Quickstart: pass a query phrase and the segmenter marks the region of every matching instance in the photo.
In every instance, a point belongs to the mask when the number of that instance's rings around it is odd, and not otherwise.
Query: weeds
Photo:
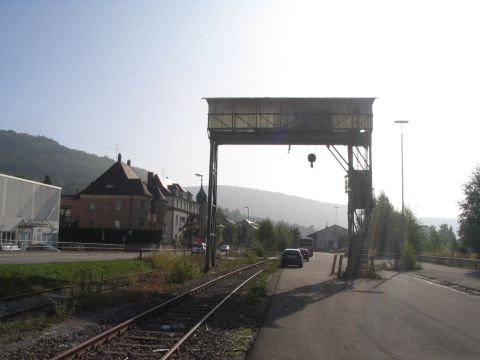
[[[170,282],[175,284],[179,284],[183,283],[188,280],[192,280],[198,278],[200,274],[200,270],[197,265],[189,261],[184,257],[178,257],[174,263],[168,278]]]
[[[243,359],[249,347],[253,337],[255,333],[255,329],[250,328],[240,327],[233,335],[232,343],[233,347],[233,350],[235,354],[239,359]]]
[[[257,256],[255,252],[251,251],[246,251],[244,254],[245,260],[246,258],[247,263],[252,264],[256,262],[257,260]]]

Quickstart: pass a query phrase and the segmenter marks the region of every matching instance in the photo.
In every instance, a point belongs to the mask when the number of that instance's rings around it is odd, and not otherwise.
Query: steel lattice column
[[[368,247],[367,241],[368,227],[373,209],[372,176],[372,166],[371,145],[360,148],[349,145],[348,148],[348,163],[347,182],[348,202],[348,221],[349,241],[347,273],[349,277],[355,277],[359,276],[361,270],[367,270],[368,262]],[[374,244],[369,245],[374,246]]]
[[[218,146],[212,139],[210,142],[210,154],[209,177],[208,197],[207,220],[207,239],[205,259],[204,272],[207,272],[211,266],[216,266],[215,251],[216,240],[217,200],[217,181],[218,171],[217,173],[218,165]]]

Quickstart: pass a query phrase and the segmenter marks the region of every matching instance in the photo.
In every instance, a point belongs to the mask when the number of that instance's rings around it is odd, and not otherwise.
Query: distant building
[[[256,222],[252,220],[246,219],[245,218],[241,220],[241,221],[237,223],[238,229],[238,240],[240,245],[241,243],[241,246],[251,246],[253,241],[255,238],[256,231],[258,230],[258,226]]]
[[[0,174],[0,246],[17,246],[23,250],[31,246],[39,246],[48,245],[55,246],[58,239],[61,188],[54,186],[2,174]]]
[[[166,232],[166,241],[170,242],[173,245],[190,245],[194,240],[194,234],[198,228],[198,224],[199,204],[193,199],[193,195],[189,191],[185,191],[179,184],[175,183],[162,188],[163,194],[167,199]]]
[[[123,164],[120,153],[118,159],[113,165],[83,190],[76,195],[70,196],[62,196],[61,212],[62,226],[94,229],[133,230],[142,230],[159,231],[158,243],[166,229],[166,207],[167,201],[162,190],[163,186],[157,176],[150,172],[146,183],[141,180],[132,168],[130,160]]]
[[[336,250],[347,246],[348,240],[348,229],[342,227],[337,225],[327,226],[323,229],[315,232],[308,235],[306,235],[314,240],[314,251],[323,251]]]

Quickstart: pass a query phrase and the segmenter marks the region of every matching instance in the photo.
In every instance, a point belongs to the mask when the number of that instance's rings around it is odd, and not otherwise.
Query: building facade
[[[327,226],[323,229],[308,235],[306,235],[314,240],[314,251],[322,251],[337,250],[342,248],[348,245],[348,229],[342,227],[337,225]]]
[[[62,226],[83,228],[125,230],[146,230],[157,231],[163,235],[166,229],[166,208],[167,200],[164,196],[156,177],[152,173],[148,174],[147,182],[142,181],[132,168],[129,160],[125,163],[121,161],[121,154],[119,154],[117,162],[83,190],[76,195],[62,196],[61,212]]]
[[[173,245],[191,245],[195,240],[194,238],[198,232],[199,222],[199,211],[200,207],[198,203],[193,199],[193,195],[189,191],[185,191],[179,184],[174,183],[162,189],[167,200],[166,239]]]
[[[55,246],[58,239],[61,188],[54,186],[2,174],[0,174],[0,246],[16,246],[21,249],[26,249],[32,246]]]

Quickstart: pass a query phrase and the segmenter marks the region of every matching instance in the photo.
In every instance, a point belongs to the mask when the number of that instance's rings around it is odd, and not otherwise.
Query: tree
[[[298,240],[301,236],[301,233],[298,227],[296,226],[292,226],[290,229],[290,230],[292,234],[292,238],[294,243],[298,241]]]
[[[286,248],[288,248],[292,247],[294,239],[293,237],[293,233],[286,223],[282,222],[280,222],[276,224],[275,229],[276,247],[278,251],[282,251]]]
[[[375,247],[378,252],[398,253],[401,247],[400,240],[400,234],[401,214],[396,213],[386,194],[382,191],[377,200],[372,216],[369,229],[369,242],[375,244]]]
[[[465,197],[465,199],[459,202],[461,212],[459,216],[459,222],[460,224],[459,233],[461,240],[463,246],[472,250],[477,253],[480,253],[480,166],[477,165],[468,182],[463,186],[463,190]]]
[[[417,254],[423,250],[423,245],[426,241],[424,233],[421,228],[422,227],[419,221],[414,214],[410,208],[406,207],[405,212],[406,221],[405,219],[406,227],[406,240],[409,241],[412,246],[415,253]]]
[[[256,236],[257,242],[257,246],[263,249],[267,253],[272,253],[276,248],[276,241],[273,224],[270,219],[267,219],[262,221],[259,225]]]
[[[225,224],[224,233],[224,239],[225,243],[233,245],[236,245],[238,240],[237,233],[238,235],[238,228],[236,224],[229,221],[228,220]]]

